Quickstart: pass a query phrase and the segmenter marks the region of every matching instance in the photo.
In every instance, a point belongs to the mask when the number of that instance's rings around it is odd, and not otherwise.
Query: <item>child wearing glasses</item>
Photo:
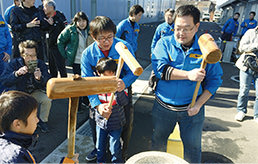
[[[96,67],[97,63],[101,58],[106,57],[113,58],[116,62],[120,56],[115,48],[116,43],[122,42],[126,45],[130,52],[134,55],[134,52],[131,46],[125,41],[114,37],[116,33],[116,26],[110,18],[103,16],[98,16],[93,19],[90,24],[90,29],[89,33],[95,41],[95,42],[88,47],[86,49],[83,53],[81,61],[82,77],[88,77],[97,75],[96,71]],[[122,70],[121,75],[118,81],[117,91],[120,92],[131,85],[138,77],[133,74],[129,68],[125,63]],[[108,103],[101,103],[99,99],[98,95],[92,95],[88,96],[92,108],[96,108],[102,116],[106,114],[107,110]],[[96,133],[95,128],[96,124],[94,120],[94,111],[91,115],[90,124],[92,129],[93,139],[94,143],[96,143]],[[96,148],[85,159],[89,161],[96,158]]]

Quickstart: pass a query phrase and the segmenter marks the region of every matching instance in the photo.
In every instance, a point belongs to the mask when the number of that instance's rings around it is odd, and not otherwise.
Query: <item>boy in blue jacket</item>
[[[29,151],[28,148],[32,143],[34,136],[33,134],[36,128],[39,121],[37,114],[37,105],[38,107],[37,101],[33,97],[26,93],[18,91],[10,91],[3,93],[0,97],[0,155],[0,163],[36,163],[36,162],[33,156]]]
[[[133,49],[130,44],[123,40],[115,37],[116,31],[116,26],[110,18],[103,16],[97,16],[91,21],[90,26],[90,30],[89,32],[95,42],[86,48],[83,52],[81,60],[81,65],[82,77],[87,77],[96,76],[96,68],[97,63],[101,58],[106,57],[113,58],[116,62],[120,56],[115,48],[116,43],[123,42],[131,53],[134,55]],[[131,95],[130,89],[128,90],[129,104],[125,108],[126,123],[123,129],[122,136],[123,142],[123,155],[125,159],[127,149],[129,142],[132,130],[133,119],[133,115],[134,111],[133,112]],[[122,92],[125,88],[129,88],[133,82],[137,79],[137,75],[136,77],[129,68],[125,62],[122,70],[121,75],[118,81],[117,91]],[[105,109],[108,104],[106,103],[101,103],[97,95],[89,95],[89,100],[92,108],[98,108],[98,111],[102,114],[104,114],[106,110]],[[96,138],[94,134],[95,132],[95,122],[92,117],[90,120],[91,127],[93,134],[93,140],[95,144]],[[85,158],[89,161],[96,158],[96,150],[94,150]]]
[[[95,118],[97,126],[96,125],[97,141],[96,145],[97,151],[97,162],[100,163],[105,163],[106,161],[105,155],[108,136],[109,136],[109,147],[112,157],[111,162],[114,163],[123,163],[122,156],[120,139],[122,131],[122,127],[124,126],[125,122],[124,106],[128,104],[129,100],[127,96],[125,91],[120,91],[122,92],[116,92],[115,94],[115,98],[112,104],[112,109],[110,109],[111,112],[108,120],[103,117],[98,111],[95,107]],[[114,76],[116,71],[117,65],[115,61],[110,58],[104,57],[106,58],[101,58],[97,64],[96,69],[97,72],[99,76]],[[98,96],[100,100],[101,103],[109,103],[109,102],[111,98],[111,93],[107,93],[109,94],[99,94]]]

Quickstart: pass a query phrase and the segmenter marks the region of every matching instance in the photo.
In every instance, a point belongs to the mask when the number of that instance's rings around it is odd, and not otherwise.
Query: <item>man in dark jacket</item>
[[[12,90],[16,90],[21,91],[28,93],[34,97],[38,101],[41,106],[39,115],[40,121],[38,125],[43,133],[49,131],[47,123],[50,110],[51,106],[51,99],[49,99],[44,91],[46,86],[46,84],[50,77],[47,67],[43,61],[37,58],[36,52],[37,48],[36,42],[29,40],[19,43],[20,54],[21,52],[21,57],[13,59],[9,64],[3,73],[1,79],[2,84]]]
[[[67,77],[67,74],[65,66],[65,60],[62,56],[58,49],[57,44],[57,40],[58,36],[62,31],[65,27],[67,23],[66,19],[63,13],[59,12],[60,11],[55,10],[56,6],[54,1],[52,0],[45,0],[43,3],[43,9],[46,16],[48,18],[52,20],[48,31],[47,32],[47,47],[47,55],[49,62],[49,67],[50,73],[52,77],[57,77],[57,70],[59,70],[61,77]]]
[[[15,58],[20,56],[19,50],[18,47],[19,43],[26,40],[32,40],[36,42],[37,42],[38,47],[39,47],[37,55],[38,59],[44,60],[43,49],[41,35],[41,30],[45,30],[49,27],[48,21],[44,19],[44,17],[34,5],[35,1],[36,0],[21,0],[21,4],[19,7],[15,7],[12,11],[11,13],[10,22],[12,29],[14,40],[13,57]]]

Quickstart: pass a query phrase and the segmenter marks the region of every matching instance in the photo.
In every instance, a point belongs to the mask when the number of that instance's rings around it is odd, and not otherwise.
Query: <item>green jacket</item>
[[[76,54],[78,48],[79,40],[79,36],[77,30],[76,24],[72,24],[67,26],[66,27],[59,35],[57,41],[58,48],[61,54],[67,61],[69,66],[71,66],[74,62]],[[87,38],[87,46],[88,44],[89,46],[88,41],[90,37],[89,35]],[[89,28],[88,27],[87,30],[87,34],[89,30]]]

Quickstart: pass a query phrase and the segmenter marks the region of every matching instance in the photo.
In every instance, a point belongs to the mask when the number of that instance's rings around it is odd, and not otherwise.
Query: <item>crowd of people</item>
[[[64,14],[56,9],[56,4],[54,0],[42,0],[42,5],[35,7],[35,0],[14,0],[14,4],[6,10],[5,20],[0,16],[0,75],[0,86],[3,93],[0,97],[0,144],[1,162],[22,163],[35,163],[33,156],[27,149],[33,139],[35,130],[38,126],[43,133],[49,132],[48,121],[52,101],[47,96],[45,91],[47,81],[52,77],[58,77],[58,71],[61,78],[67,77],[66,65],[72,66],[73,73],[83,77],[102,76],[114,76],[117,68],[117,62],[120,56],[114,46],[119,42],[123,42],[134,57],[138,48],[137,41],[140,30],[139,22],[145,10],[139,5],[133,5],[130,9],[128,18],[123,20],[116,26],[110,18],[105,16],[96,16],[91,22],[85,13],[81,11],[75,14],[71,24],[68,24]],[[152,112],[153,131],[152,138],[152,150],[166,151],[168,137],[178,122],[184,149],[184,159],[191,163],[201,163],[201,148],[202,130],[204,122],[204,105],[211,98],[222,83],[221,77],[223,73],[220,63],[208,64],[205,69],[200,68],[202,57],[196,34],[200,25],[200,12],[194,5],[182,5],[175,11],[171,9],[165,10],[165,22],[157,27],[151,46],[151,59],[153,71],[150,80],[150,86],[155,93],[155,99]],[[131,85],[138,78],[131,71],[128,66],[124,64],[118,83],[112,107],[109,107],[110,93],[80,97],[78,111],[85,103],[89,105],[89,119],[94,145],[94,149],[87,155],[86,160],[91,161],[97,159],[97,163],[105,163],[107,148],[111,152],[111,163],[123,163],[128,157],[128,148],[133,126],[134,110],[132,103],[132,92]],[[246,52],[250,49],[245,46],[252,40],[253,49],[257,49],[257,38],[250,33],[257,33],[257,27],[251,31],[253,20],[255,13],[251,11],[249,20],[243,22],[244,32],[240,45],[240,50]],[[235,31],[239,23],[236,22],[240,14],[236,13],[233,19],[228,21],[223,28],[223,38],[229,39]],[[246,99],[249,89],[243,81],[239,86],[243,85],[239,99],[238,110],[243,113],[242,118],[246,112]],[[202,87],[200,87],[195,105],[190,107],[195,86],[197,81],[202,81]],[[257,78],[252,71],[240,71],[240,82],[243,75],[250,86],[250,79]],[[256,110],[254,119],[258,119],[258,110]],[[40,105],[40,109],[38,113],[38,105]]]
[[[84,12],[79,12],[75,14],[71,24],[68,24],[64,14],[56,9],[56,3],[52,0],[42,0],[42,5],[35,7],[35,0],[14,0],[14,4],[6,9],[5,20],[1,17],[1,40],[0,44],[1,64],[0,77],[3,102],[0,113],[0,129],[1,133],[0,142],[0,146],[10,146],[4,151],[14,151],[14,153],[0,157],[1,161],[6,162],[23,162],[28,163],[36,161],[23,143],[32,140],[32,135],[38,126],[43,133],[49,132],[48,121],[52,101],[47,96],[45,91],[47,81],[53,77],[58,77],[58,71],[61,78],[67,77],[66,65],[72,66],[73,73],[83,77],[96,76],[113,76],[116,69],[116,60],[120,57],[113,45],[118,42],[122,41],[134,55],[137,49],[137,40],[140,28],[138,22],[145,10],[139,5],[132,6],[129,13],[129,17],[116,26],[110,18],[103,16],[98,16],[90,22],[87,16]],[[109,139],[112,162],[117,163],[123,162],[127,157],[127,150],[132,131],[133,117],[133,113],[131,84],[138,78],[132,74],[126,63],[121,74],[121,79],[118,79],[118,84],[115,102],[111,108],[107,110],[107,106],[109,99],[103,100],[103,95],[98,95],[79,98],[78,112],[84,102],[90,106],[90,120],[94,143],[96,147],[85,159],[89,161],[93,160],[97,158],[97,162],[105,162],[106,147],[107,139]],[[21,105],[19,109],[25,113],[23,116],[9,115],[17,110],[15,105]],[[6,108],[4,101],[7,101],[6,95],[11,95],[10,108]],[[32,98],[32,104],[23,107],[22,102]],[[20,129],[12,126],[16,121],[23,125]],[[29,120],[32,114],[40,118],[32,122]],[[32,124],[30,131],[26,131],[27,124]],[[111,116],[108,120],[104,119],[107,115]],[[12,105],[13,101],[17,101],[18,104]],[[38,115],[37,112],[38,104],[40,106]],[[123,144],[120,143],[120,137],[122,138]],[[4,129],[4,124],[8,124]],[[23,100],[22,101],[22,97],[27,97]],[[7,116],[9,121],[6,123]],[[12,148],[13,143],[16,147]],[[5,141],[11,141],[11,144]],[[38,103],[33,104],[34,101]]]

